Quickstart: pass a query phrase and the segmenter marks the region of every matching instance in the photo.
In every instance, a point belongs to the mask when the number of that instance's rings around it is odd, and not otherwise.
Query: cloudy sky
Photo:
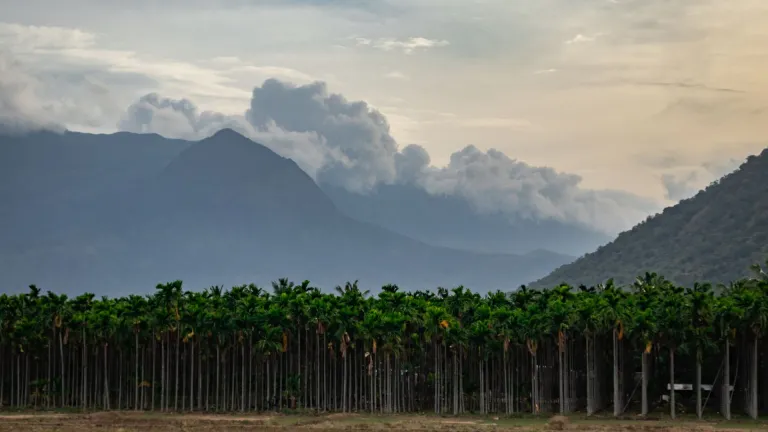
[[[303,96],[332,102],[332,94],[342,94],[346,105],[333,118],[343,118],[358,100],[376,113],[365,120],[390,126],[384,137],[370,138],[387,151],[418,143],[435,170],[480,157],[534,170],[545,184],[549,175],[581,193],[575,200],[609,188],[613,207],[634,206],[627,218],[637,219],[654,206],[668,205],[734,168],[749,154],[758,152],[768,144],[768,5],[765,0],[293,0],[67,0],[0,0],[0,117],[32,118],[82,131],[132,130],[136,120],[125,116],[142,96],[155,92],[153,106],[171,103],[164,98],[186,99],[198,113],[243,117],[263,131],[271,120],[253,117],[275,114],[262,106],[267,95],[296,94],[263,85],[270,77],[297,87],[323,81],[323,88],[307,86]],[[294,149],[288,154],[311,165],[311,144],[293,143],[312,131],[316,142],[327,142],[332,131],[280,125],[281,140]],[[445,171],[429,180],[433,190],[445,188]],[[487,197],[488,186],[468,193]],[[592,203],[587,212],[600,213],[602,206]],[[255,99],[254,88],[262,89],[260,102]]]

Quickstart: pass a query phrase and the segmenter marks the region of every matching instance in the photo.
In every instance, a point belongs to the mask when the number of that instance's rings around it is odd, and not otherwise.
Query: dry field
[[[453,432],[486,431],[542,431],[555,430],[620,432],[626,431],[643,432],[743,431],[748,430],[768,431],[768,423],[742,422],[737,421],[726,423],[687,421],[626,421],[554,417],[550,419],[531,418],[511,419],[483,418],[444,418],[432,416],[376,416],[351,414],[313,415],[255,415],[251,416],[109,412],[86,414],[0,414],[0,431],[49,431],[53,430],[65,432],[114,431],[128,432],[133,431],[288,431],[298,430],[317,431],[364,431],[433,432],[442,431]]]

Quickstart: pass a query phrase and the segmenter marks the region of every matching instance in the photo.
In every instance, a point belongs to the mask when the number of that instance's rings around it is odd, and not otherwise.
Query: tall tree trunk
[[[558,385],[559,399],[559,409],[561,414],[566,414],[565,389],[565,373],[564,369],[565,365],[565,343],[564,339],[558,339],[558,367],[559,381]]]
[[[216,410],[219,411],[221,410],[221,405],[220,396],[221,392],[220,373],[220,367],[221,363],[220,356],[220,346],[217,342],[216,351],[216,385],[214,389],[216,393],[215,402]]]
[[[620,392],[619,353],[619,343],[616,330],[614,328],[613,333],[613,394],[614,416],[618,417],[621,413],[621,397]]]
[[[154,411],[156,404],[156,395],[157,391],[156,382],[156,359],[157,343],[156,334],[153,330],[152,343],[152,382],[150,388],[152,393],[151,402],[151,410]]]
[[[83,344],[82,357],[82,366],[83,370],[82,383],[82,409],[88,409],[87,400],[87,395],[88,383],[87,379],[88,375],[87,347],[85,328],[82,331],[82,340]]]
[[[134,396],[134,410],[139,410],[139,389],[143,387],[141,387],[141,380],[139,377],[139,345],[138,332],[135,330],[134,335],[135,348],[134,351],[135,358],[134,359],[134,386],[135,391]]]
[[[175,329],[177,335],[175,351],[176,355],[175,362],[175,374],[174,383],[175,387],[174,392],[174,411],[178,412],[179,380],[180,353],[181,343],[181,334],[179,321],[177,319],[176,326],[176,331]]]
[[[190,366],[189,371],[189,410],[194,412],[195,408],[195,389],[194,385],[195,347],[195,337],[194,334],[190,340],[190,349],[189,360]],[[198,363],[198,369],[200,366]]]
[[[696,351],[695,372],[695,382],[694,384],[695,388],[696,406],[696,410],[697,418],[701,420],[703,413],[701,387],[702,371],[702,367],[701,363],[702,353],[700,346]]]
[[[722,400],[721,404],[722,408],[722,412],[726,420],[731,420],[731,412],[730,371],[730,342],[726,338],[723,363],[723,372],[722,395]]]
[[[648,385],[649,373],[648,368],[649,358],[649,354],[644,350],[641,357],[642,376],[641,391],[641,416],[647,416],[649,411],[648,400]]]
[[[241,401],[241,405],[240,409],[243,413],[245,410],[246,398],[245,394],[246,390],[245,362],[245,345],[241,341]]]
[[[161,411],[165,412],[166,408],[166,373],[166,350],[165,337],[162,337],[161,346],[161,407]]]
[[[61,366],[61,407],[64,407],[66,404],[66,398],[67,392],[65,368],[65,359],[63,345],[63,340],[62,331],[59,331],[58,337],[59,341],[60,362]],[[3,393],[0,389],[0,408],[2,405],[2,397]],[[5,377],[0,372],[0,376],[3,376],[3,382]]]
[[[669,364],[670,382],[670,415],[672,419],[676,419],[675,392],[675,387],[674,368],[675,370],[674,362],[675,348],[670,348],[669,352],[670,366]]]
[[[104,396],[103,403],[106,410],[110,409],[109,391],[108,374],[108,345],[105,341],[103,344],[104,364],[104,376],[103,374]]]
[[[751,353],[750,370],[749,376],[750,382],[749,386],[750,396],[750,417],[757,420],[758,414],[758,375],[759,353],[759,339],[757,335],[755,335],[753,341],[753,348]]]

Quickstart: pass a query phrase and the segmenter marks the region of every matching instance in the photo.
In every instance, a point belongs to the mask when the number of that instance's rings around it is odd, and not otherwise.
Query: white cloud
[[[600,33],[599,33],[592,36],[587,36],[582,34],[578,34],[571,39],[570,39],[564,42],[569,45],[572,44],[577,44],[584,43],[593,42],[602,34]]]
[[[96,41],[96,35],[77,29],[61,27],[41,26],[30,26],[11,23],[4,23],[0,22],[0,45],[19,51],[33,52],[39,50],[45,50],[87,48],[93,46]]]
[[[399,50],[406,54],[412,54],[419,50],[425,50],[438,47],[444,47],[449,45],[449,42],[445,40],[430,39],[422,37],[411,37],[406,39],[388,38],[382,38],[374,40],[366,38],[358,37],[355,40],[357,46],[369,46],[384,51],[392,51]]]
[[[392,71],[385,74],[384,73],[384,78],[399,80],[407,80],[410,78],[401,72],[397,71]]]

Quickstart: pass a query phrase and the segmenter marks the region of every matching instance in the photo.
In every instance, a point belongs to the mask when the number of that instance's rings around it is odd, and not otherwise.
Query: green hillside
[[[601,283],[612,276],[619,285],[631,282],[638,275],[649,271],[656,272],[679,284],[689,285],[696,281],[727,282],[749,275],[749,266],[756,262],[763,262],[768,254],[768,148],[757,156],[750,156],[740,168],[712,184],[692,198],[682,201],[621,234],[612,242],[570,264],[562,266],[544,278],[532,283],[531,287],[550,287],[562,282],[573,285]]]

